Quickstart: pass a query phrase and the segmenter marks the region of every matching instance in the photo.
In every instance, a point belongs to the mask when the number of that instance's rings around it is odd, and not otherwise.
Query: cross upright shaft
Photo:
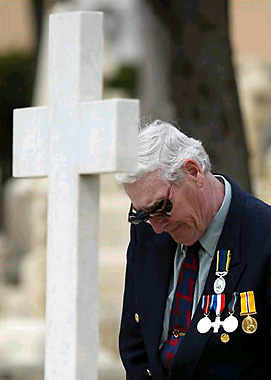
[[[102,99],[102,76],[103,44],[102,13],[93,11],[90,25],[89,12],[74,12],[67,14],[58,16],[56,15],[50,18],[50,33],[49,50],[50,54],[49,67],[49,101],[51,106],[59,103],[63,103],[72,106],[79,102],[98,100]]]
[[[98,238],[99,202],[99,176],[79,178],[77,170],[81,158],[77,138],[80,133],[79,110],[78,105],[81,100],[101,99],[102,46],[103,42],[101,23],[101,14],[92,15],[91,28],[86,24],[89,20],[86,14],[69,14],[50,17],[49,60],[49,90],[51,145],[48,203],[47,276],[47,303],[46,307],[47,325],[45,380],[58,379],[64,376],[73,380],[93,379],[97,376],[98,346],[98,326],[97,303],[94,307],[90,304],[97,298],[98,288],[97,282],[98,252]],[[85,53],[92,51],[91,40],[95,44],[96,66],[94,71],[87,70],[90,66],[90,57]],[[85,52],[83,43],[87,43]],[[88,231],[82,232],[86,227]]]

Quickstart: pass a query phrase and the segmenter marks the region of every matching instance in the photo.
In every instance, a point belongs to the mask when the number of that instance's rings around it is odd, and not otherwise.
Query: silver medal
[[[238,325],[238,319],[232,315],[229,315],[223,322],[223,328],[226,332],[230,333],[235,331],[237,329]]]
[[[226,282],[224,278],[223,277],[219,277],[215,280],[214,285],[214,292],[217,294],[222,294],[226,286]]]
[[[212,325],[212,323],[208,316],[203,316],[205,317],[198,321],[197,328],[198,332],[202,334],[207,333],[210,329]]]

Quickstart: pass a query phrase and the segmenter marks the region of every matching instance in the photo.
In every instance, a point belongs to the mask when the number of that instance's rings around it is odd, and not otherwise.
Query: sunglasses
[[[150,218],[157,217],[165,218],[171,216],[171,213],[173,206],[172,202],[169,199],[170,194],[172,186],[173,185],[171,185],[168,190],[165,199],[161,200],[151,211],[145,212],[143,210],[135,211],[133,208],[133,204],[131,204],[130,210],[128,216],[128,222],[135,225],[139,224],[143,222],[148,222]]]

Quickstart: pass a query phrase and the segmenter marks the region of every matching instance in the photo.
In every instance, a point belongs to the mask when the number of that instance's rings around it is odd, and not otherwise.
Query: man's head
[[[197,161],[205,174],[211,170],[210,160],[200,141],[190,138],[175,127],[169,123],[158,120],[148,125],[144,125],[139,132],[139,147],[137,172],[130,174],[125,173],[116,175],[117,181],[122,184],[133,183],[147,176],[151,173],[159,169],[161,175],[165,181],[173,181],[177,183],[181,183],[183,179],[183,164],[188,158]]]
[[[168,123],[157,121],[139,131],[139,155],[137,172],[132,174],[117,174],[117,181],[123,184],[124,188],[132,203],[130,214],[130,222],[135,223],[148,220],[156,233],[168,232],[176,242],[191,245],[201,236],[215,214],[221,203],[221,185],[210,173],[210,163],[209,158],[200,142],[185,135],[176,128]],[[220,187],[220,195],[218,190]]]

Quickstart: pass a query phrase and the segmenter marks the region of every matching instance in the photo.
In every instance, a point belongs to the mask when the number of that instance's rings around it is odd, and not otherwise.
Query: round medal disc
[[[224,333],[223,332],[220,338],[223,343],[225,343],[229,342],[230,338],[228,334]]]
[[[216,294],[220,294],[223,293],[224,290],[226,286],[226,282],[224,278],[223,277],[219,277],[215,280],[214,285],[214,291]]]
[[[242,324],[242,327],[243,331],[249,334],[251,334],[253,333],[257,330],[258,324],[255,318],[251,317],[252,316],[248,316],[243,320]]]
[[[232,315],[229,315],[223,322],[223,329],[228,333],[234,332],[237,329],[238,325],[238,319]]]
[[[198,322],[197,327],[198,332],[200,332],[202,334],[206,333],[210,330],[212,322],[211,321],[207,316],[205,316]]]

